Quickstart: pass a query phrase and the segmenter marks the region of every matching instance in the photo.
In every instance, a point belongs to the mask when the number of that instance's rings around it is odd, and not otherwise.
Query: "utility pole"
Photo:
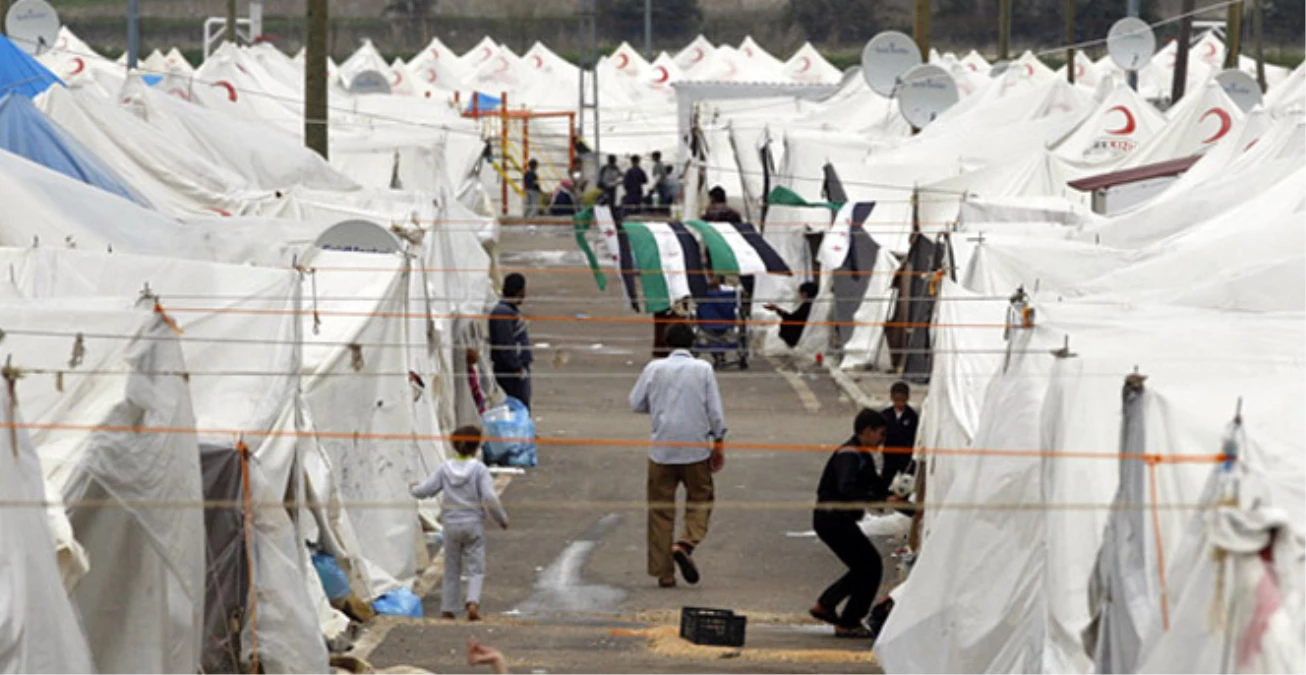
[[[1255,54],[1257,63],[1256,74],[1258,84],[1264,93],[1268,88],[1265,72],[1263,15],[1264,11],[1264,0],[1254,0],[1252,20],[1253,24],[1253,35]]]
[[[1224,67],[1228,69],[1238,69],[1238,59],[1241,53],[1242,29],[1242,20],[1244,5],[1243,0],[1238,0],[1227,7],[1226,32],[1226,57]]]
[[[644,5],[644,23],[645,59],[650,62],[654,60],[652,48],[652,0],[645,0]]]
[[[999,0],[999,48],[998,61],[1007,61],[1010,57],[1010,35],[1012,15],[1012,0]]]
[[[0,35],[6,35],[7,33],[4,25],[10,5],[10,0],[0,0]]]
[[[1193,14],[1195,10],[1195,0],[1182,0],[1179,34],[1176,44],[1176,58],[1173,79],[1171,98],[1172,105],[1183,98],[1185,92],[1192,30]]]
[[[128,61],[127,65],[129,70],[135,70],[137,67],[139,51],[139,4],[138,0],[129,0],[128,15]]]
[[[1139,18],[1140,13],[1140,0],[1127,0],[1127,17]],[[1127,83],[1130,88],[1136,91],[1138,90],[1138,78],[1137,71],[1128,71],[1127,76]]]
[[[1064,0],[1064,40],[1067,46],[1066,57],[1066,66],[1068,82],[1073,85],[1076,77],[1076,50],[1074,49],[1075,39],[1075,0]]]
[[[227,0],[225,40],[233,43],[237,42],[237,0]]]
[[[327,45],[328,27],[328,0],[307,0],[307,17],[305,73],[304,137],[306,146],[321,155],[324,159],[329,158],[328,131]]]
[[[913,28],[913,37],[920,51],[922,63],[928,63],[930,47],[930,0],[915,0],[915,4]]]

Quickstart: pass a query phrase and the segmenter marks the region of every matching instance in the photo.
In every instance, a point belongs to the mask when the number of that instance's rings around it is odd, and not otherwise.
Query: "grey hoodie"
[[[509,520],[495,492],[491,475],[485,464],[473,457],[457,457],[441,465],[426,481],[410,490],[412,496],[419,499],[432,497],[442,492],[441,505],[441,518],[444,523],[465,523],[480,522],[488,514],[500,525],[506,527]]]

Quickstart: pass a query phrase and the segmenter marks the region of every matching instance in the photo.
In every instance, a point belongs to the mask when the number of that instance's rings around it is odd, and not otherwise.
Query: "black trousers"
[[[839,617],[839,625],[846,628],[861,626],[869,612],[882,580],[883,568],[881,556],[869,539],[865,536],[856,522],[843,515],[816,512],[814,516],[814,528],[818,536],[848,568],[848,572],[833,583],[823,592],[818,601],[821,607],[832,612],[837,612],[839,604],[846,599],[847,604]]]
[[[505,394],[521,401],[529,411],[531,405],[531,384],[528,370],[525,376],[514,373],[500,372],[495,371],[495,377],[498,384]]]

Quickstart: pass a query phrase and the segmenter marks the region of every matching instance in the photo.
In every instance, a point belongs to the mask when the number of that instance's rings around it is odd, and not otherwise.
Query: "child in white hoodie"
[[[419,499],[432,497],[441,493],[441,520],[443,525],[445,562],[441,603],[441,618],[454,619],[461,602],[461,577],[465,560],[469,579],[466,608],[469,621],[478,621],[480,596],[484,580],[485,549],[483,520],[487,514],[504,528],[508,529],[508,518],[495,492],[491,475],[487,466],[475,457],[481,441],[481,430],[474,426],[464,426],[454,431],[453,442],[456,457],[445,463],[421,484],[410,487],[411,496]]]

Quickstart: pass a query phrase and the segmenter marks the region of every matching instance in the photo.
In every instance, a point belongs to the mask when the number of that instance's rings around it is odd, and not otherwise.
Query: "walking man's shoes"
[[[682,576],[686,582],[692,585],[698,583],[700,579],[700,574],[691,556],[692,547],[687,550],[687,545],[683,544],[678,544],[673,547],[673,558]]]

